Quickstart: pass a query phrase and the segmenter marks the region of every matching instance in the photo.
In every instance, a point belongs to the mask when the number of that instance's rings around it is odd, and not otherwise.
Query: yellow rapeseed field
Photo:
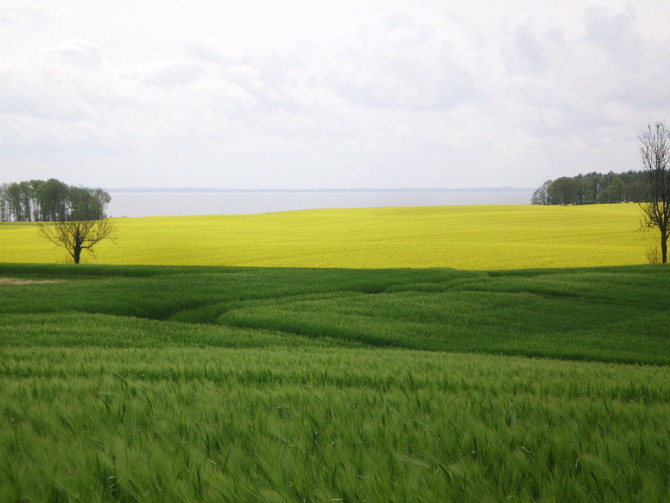
[[[87,254],[82,261],[109,264],[136,264],[369,268],[415,268],[442,267],[477,270],[641,264],[647,262],[647,251],[657,237],[654,232],[639,232],[640,211],[636,204],[565,206],[517,205],[371,208],[365,209],[330,209],[283,212],[251,215],[232,215],[130,218],[117,219],[117,240],[100,243],[93,258]],[[62,263],[68,260],[65,252],[39,236],[36,224],[1,223],[0,228],[0,262]]]

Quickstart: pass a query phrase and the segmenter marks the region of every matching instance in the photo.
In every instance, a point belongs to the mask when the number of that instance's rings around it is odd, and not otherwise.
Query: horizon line
[[[506,191],[527,191],[534,190],[536,188],[507,186],[499,187],[474,187],[464,188],[430,187],[388,188],[371,187],[365,188],[225,188],[203,187],[127,187],[105,188],[103,189],[112,192],[413,192],[427,192],[431,191],[440,192]]]

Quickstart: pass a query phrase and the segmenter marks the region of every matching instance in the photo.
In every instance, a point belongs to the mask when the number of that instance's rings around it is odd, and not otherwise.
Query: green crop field
[[[658,266],[503,271],[306,269],[0,264],[0,339],[0,502],[350,501],[544,501],[663,501],[670,492],[670,268]]]

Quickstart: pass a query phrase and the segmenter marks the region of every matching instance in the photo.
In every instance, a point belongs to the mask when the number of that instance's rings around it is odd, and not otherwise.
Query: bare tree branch
[[[108,238],[114,242],[116,229],[114,222],[107,218],[97,219],[99,220],[65,221],[44,223],[40,223],[40,234],[57,246],[65,248],[76,264],[80,263],[82,250],[87,250],[93,254],[93,247],[103,240]]]
[[[638,203],[643,212],[642,223],[642,228],[658,228],[660,232],[661,258],[662,263],[667,263],[667,247],[668,233],[670,229],[670,130],[664,123],[658,122],[639,133],[638,137],[641,143],[640,150],[641,158],[644,170],[647,175],[648,195],[648,201]]]

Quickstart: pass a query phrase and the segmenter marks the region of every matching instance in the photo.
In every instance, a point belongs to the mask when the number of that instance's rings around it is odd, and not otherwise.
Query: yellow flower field
[[[646,253],[657,237],[655,232],[639,232],[640,210],[636,204],[612,204],[568,207],[519,205],[421,207],[400,207],[293,211],[263,214],[135,218],[117,218],[117,242],[106,241],[97,246],[95,256],[86,255],[82,261],[109,264],[133,264],[375,268],[412,268],[443,267],[477,270],[641,264],[647,262]],[[39,236],[36,223],[0,223],[0,262],[27,262],[56,263],[68,261],[65,251]]]

